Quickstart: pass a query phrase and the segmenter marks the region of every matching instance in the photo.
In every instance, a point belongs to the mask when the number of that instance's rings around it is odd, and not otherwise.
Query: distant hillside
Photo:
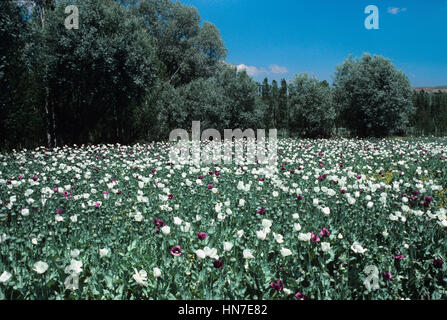
[[[447,94],[447,86],[439,86],[437,87],[418,87],[413,89],[416,91],[421,91],[423,90],[428,93],[441,92],[446,92]]]

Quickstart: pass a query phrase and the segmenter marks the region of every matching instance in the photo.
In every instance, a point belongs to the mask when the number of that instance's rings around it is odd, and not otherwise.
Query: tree
[[[286,79],[282,79],[281,82],[280,91],[279,89],[278,114],[279,119],[278,122],[278,129],[282,129],[287,130],[289,129],[289,116],[288,95],[288,87]]]
[[[55,121],[59,124],[55,133],[63,143],[106,142],[128,142],[135,138],[133,123],[128,121],[136,110],[136,106],[142,104],[151,91],[155,84],[158,72],[158,64],[152,39],[145,29],[142,18],[136,16],[127,8],[112,0],[96,1],[78,0],[74,2],[82,13],[82,27],[77,30],[68,30],[62,25],[66,15],[63,9],[73,1],[57,1],[55,11],[47,14],[45,27],[40,34],[35,62],[35,70],[40,71],[43,85],[48,91],[50,99],[49,103],[55,115]]]
[[[228,115],[229,124],[233,128],[247,129],[248,128],[256,129],[261,127],[263,123],[265,109],[261,99],[258,94],[258,84],[244,71],[238,71],[235,67],[224,64],[221,64],[215,78],[218,86],[222,87],[224,96],[228,98],[228,107],[226,108]]]
[[[332,100],[332,95],[331,88],[321,84],[316,78],[311,77],[304,73],[297,75],[289,87],[289,105],[291,113],[291,117],[290,121],[291,125],[290,131],[302,137],[327,137],[331,135],[336,116],[336,112]]]
[[[280,120],[279,117],[279,91],[278,84],[276,80],[272,80],[271,93],[271,98],[269,102],[269,114],[271,119],[270,124],[271,124],[271,128],[277,128]]]
[[[209,77],[213,75],[219,63],[225,59],[226,55],[226,50],[217,28],[210,23],[206,22],[200,26],[201,19],[196,8],[183,5],[178,2],[174,2],[170,0],[140,0],[135,8],[140,16],[144,17],[145,21],[145,25],[150,35],[156,39],[157,47],[157,56],[164,66],[164,79],[176,87],[186,84],[193,80],[203,77]]]
[[[351,132],[359,136],[384,136],[404,133],[409,123],[409,117],[413,113],[412,90],[408,79],[403,72],[396,69],[390,60],[383,57],[365,54],[361,60],[349,58],[341,65],[337,67],[334,83],[336,105],[340,112],[342,121]]]
[[[0,4],[0,40],[1,44],[0,49],[0,134],[2,138],[0,142],[0,147],[10,148],[17,147],[28,147],[33,146],[36,141],[39,141],[43,129],[41,125],[42,120],[31,95],[32,79],[29,73],[25,50],[30,37],[30,28],[26,21],[25,10],[13,2],[9,1],[2,1]]]

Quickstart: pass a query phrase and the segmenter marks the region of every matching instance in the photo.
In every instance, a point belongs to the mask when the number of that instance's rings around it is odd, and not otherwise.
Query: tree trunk
[[[56,124],[54,106],[52,103],[50,107],[50,91],[47,79],[48,77],[48,64],[45,67],[45,86],[46,84],[45,93],[45,110],[47,122],[47,142],[49,148],[56,147]],[[40,8],[40,17],[41,21],[42,29],[43,30],[45,26],[46,13],[45,8],[45,3]]]
[[[45,100],[45,108],[46,118],[47,126],[46,124],[47,141],[48,147],[51,148],[52,146],[51,126],[50,113],[48,99],[48,90],[46,87]]]

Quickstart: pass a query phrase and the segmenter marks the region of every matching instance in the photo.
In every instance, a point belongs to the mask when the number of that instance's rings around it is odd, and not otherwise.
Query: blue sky
[[[296,73],[306,72],[317,77],[321,80],[325,79],[331,82],[335,67],[351,54],[359,57],[365,52],[381,55],[390,58],[397,67],[406,73],[413,86],[432,86],[447,85],[447,0],[395,0],[314,0],[310,1],[288,0],[180,0],[181,3],[197,7],[203,20],[211,22],[217,26],[228,50],[227,62],[245,68],[258,81],[267,76],[271,79],[292,79]],[[367,16],[364,12],[367,5],[376,5],[379,10],[379,30],[367,30],[363,24]]]

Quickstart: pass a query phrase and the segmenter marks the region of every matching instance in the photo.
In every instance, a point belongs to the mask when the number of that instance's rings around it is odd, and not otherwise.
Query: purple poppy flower
[[[259,209],[256,211],[258,214],[265,215],[266,211],[266,209],[264,208],[260,208],[262,209]]]
[[[397,260],[404,260],[404,258],[403,254],[399,253],[401,254],[395,256],[394,258]]]
[[[303,199],[304,198],[303,195],[299,194],[298,193],[297,198],[299,201]]]
[[[64,209],[60,208],[59,207],[56,211],[57,214],[62,214],[64,211]]]
[[[208,184],[207,188],[209,189],[213,189],[213,185],[212,184]]]
[[[328,229],[327,228],[323,228],[320,233],[320,236],[329,237],[330,235],[330,233]]]
[[[163,220],[156,218],[153,219],[155,225],[160,228],[164,226],[165,226],[165,224]]]
[[[433,263],[434,267],[439,269],[443,267],[442,266],[444,262],[442,259],[436,258],[433,261]]]
[[[311,241],[314,242],[320,242],[320,238],[317,236],[319,235],[317,235],[312,232],[311,233]]]
[[[278,281],[272,282],[270,283],[270,287],[274,289],[275,290],[280,291],[278,292],[282,291],[283,287],[283,282],[280,280],[276,280]]]
[[[174,256],[180,256],[181,254],[181,247],[179,245],[175,245],[177,246],[172,247],[170,253]]]
[[[385,280],[394,280],[392,274],[389,272],[382,272],[382,276],[384,279]]]
[[[222,269],[224,267],[224,263],[220,260],[217,260],[213,262],[214,267],[218,269]]]
[[[199,232],[198,231],[197,236],[200,240],[205,240],[207,236],[207,234],[203,232]]]
[[[307,300],[307,296],[300,292],[297,292],[295,295],[295,297],[299,300]]]
[[[168,200],[172,200],[174,196],[173,194],[169,194],[168,196]]]

